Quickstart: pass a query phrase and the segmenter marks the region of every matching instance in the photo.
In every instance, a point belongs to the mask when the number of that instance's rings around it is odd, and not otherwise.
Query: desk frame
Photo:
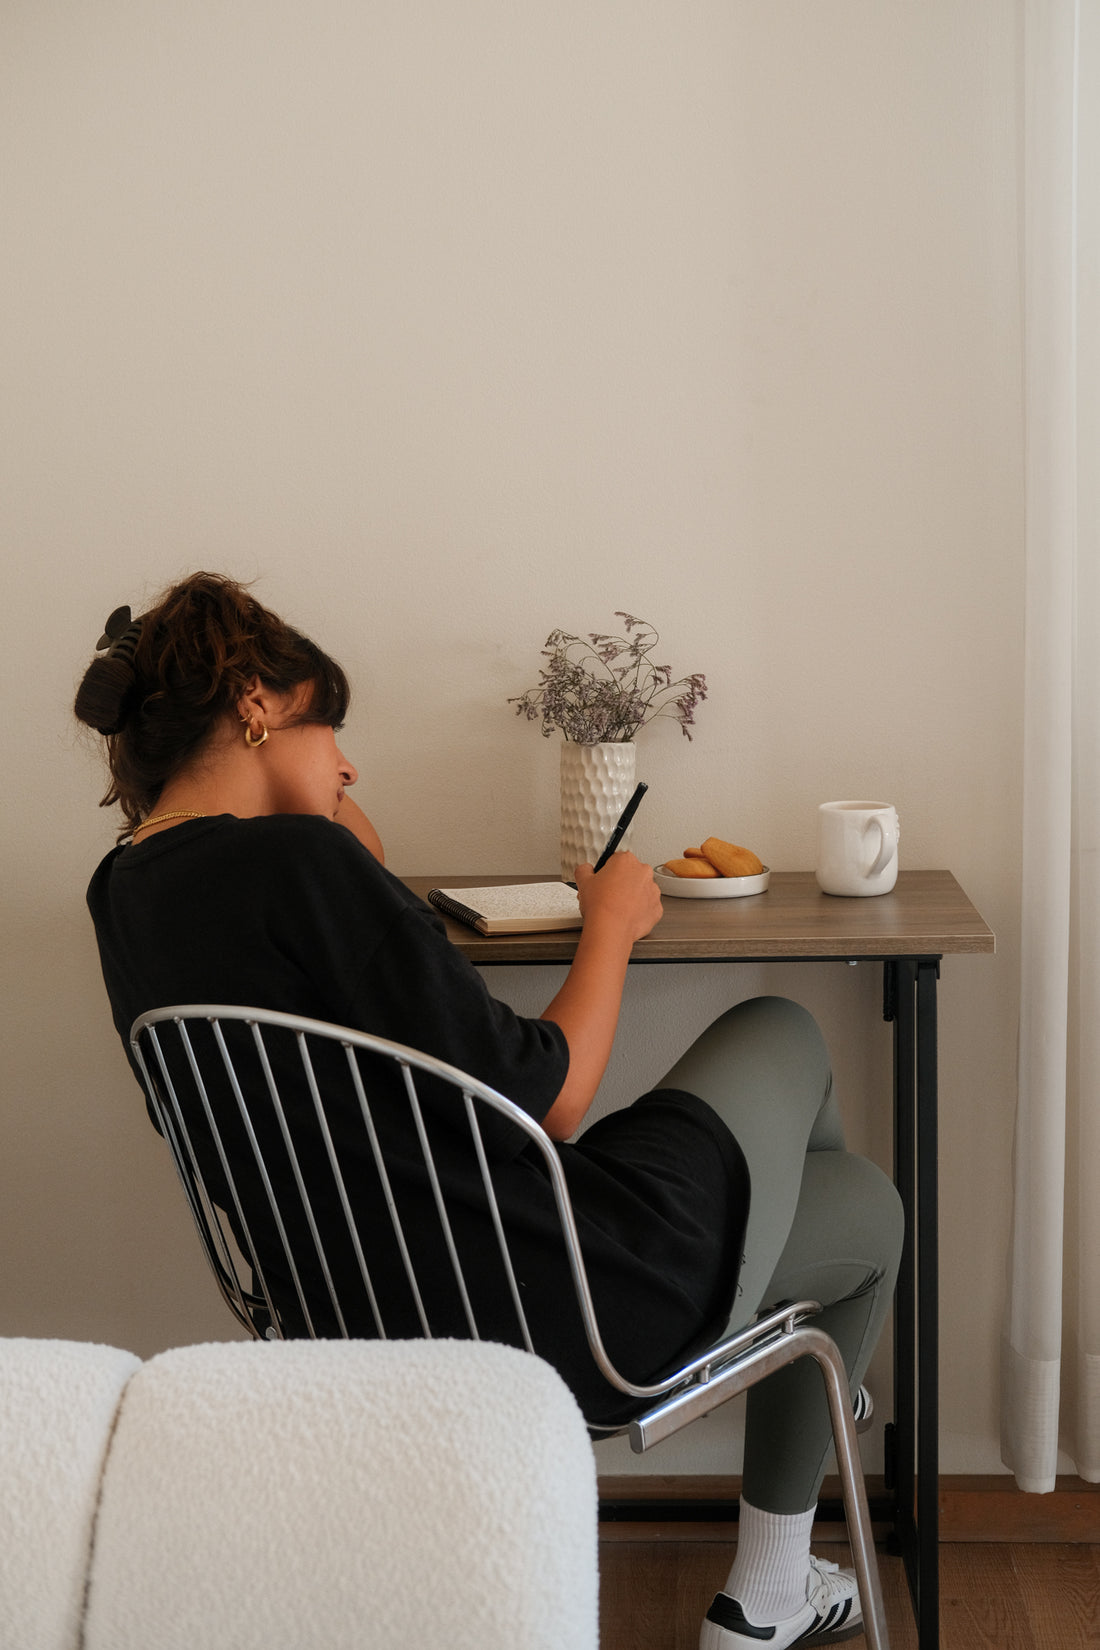
[[[884,1017],[894,1027],[894,1178],[905,1209],[906,1231],[895,1299],[894,1419],[885,1432],[886,1488],[891,1497],[895,1534],[905,1565],[921,1650],[937,1650],[939,1640],[938,1487],[938,1048],[936,991],[940,957],[926,956],[888,961],[884,966]]]
[[[938,1063],[937,984],[944,954],[991,954],[994,935],[948,871],[901,872],[895,893],[870,899],[833,899],[818,892],[811,873],[773,873],[770,892],[744,900],[668,902],[663,922],[632,952],[631,963],[748,963],[772,961],[882,962],[884,1019],[893,1025],[894,1177],[906,1214],[906,1233],[895,1301],[894,1376],[895,1419],[885,1430],[887,1507],[905,1567],[921,1650],[939,1650],[938,1480]],[[569,962],[576,934],[545,933],[486,938],[447,919],[450,938],[475,964],[521,966]],[[549,878],[443,876],[404,879],[422,898],[430,888]],[[724,1505],[716,1504],[715,1517],[729,1517]]]

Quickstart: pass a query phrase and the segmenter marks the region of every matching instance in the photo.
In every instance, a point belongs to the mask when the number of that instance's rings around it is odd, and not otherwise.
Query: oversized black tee
[[[115,1024],[129,1056],[128,1030],[139,1013],[173,1004],[237,1004],[300,1014],[374,1033],[443,1059],[505,1094],[537,1121],[545,1116],[565,1080],[569,1054],[563,1033],[551,1022],[521,1016],[491,996],[479,972],[449,943],[442,922],[346,830],[318,816],[282,815],[243,820],[227,815],[183,823],[142,843],[114,850],[98,867],[87,893]],[[739,1146],[720,1118],[698,1096],[662,1089],[594,1123],[573,1143],[556,1147],[566,1173],[604,1340],[613,1362],[632,1380],[648,1381],[721,1331],[733,1303],[748,1205],[747,1172]],[[591,1422],[616,1423],[632,1408],[602,1379],[592,1362],[572,1295],[547,1173],[533,1147],[513,1124],[490,1121],[486,1141],[536,1350],[561,1371]],[[517,1342],[517,1325],[494,1301],[505,1296],[492,1272],[486,1217],[468,1194],[474,1172],[466,1135],[446,1123],[451,1091],[428,1103],[441,1178],[458,1199],[459,1248],[484,1260],[485,1309],[492,1338]],[[356,1221],[383,1246],[386,1220],[359,1129],[335,1119],[334,1135],[347,1183],[357,1189]],[[350,1276],[340,1282],[352,1334],[374,1336],[373,1318]],[[412,1200],[411,1230],[428,1230],[430,1210],[419,1221],[415,1201],[429,1196],[411,1169],[401,1195]],[[291,1328],[304,1333],[288,1278],[279,1309]],[[394,1147],[400,1161],[403,1107],[393,1106]],[[463,1334],[463,1326],[444,1320],[432,1332]],[[213,1160],[204,1165],[216,1182],[220,1170]]]

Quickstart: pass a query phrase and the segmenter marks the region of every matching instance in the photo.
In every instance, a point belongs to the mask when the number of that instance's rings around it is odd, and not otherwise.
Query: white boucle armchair
[[[227,1343],[177,1349],[144,1362],[114,1348],[56,1341],[0,1340],[0,1646],[34,1650],[465,1650],[597,1650],[597,1522],[595,1466],[581,1412],[557,1374],[541,1360],[503,1346],[462,1342],[339,1342]]]

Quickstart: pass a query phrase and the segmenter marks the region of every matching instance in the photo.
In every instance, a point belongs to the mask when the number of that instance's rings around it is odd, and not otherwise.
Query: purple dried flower
[[[586,744],[629,741],[645,723],[663,714],[674,717],[690,741],[696,706],[708,696],[705,676],[698,672],[673,682],[671,666],[654,664],[650,657],[660,635],[648,621],[617,611],[626,628],[626,639],[591,632],[585,639],[557,628],[550,633],[541,654],[549,663],[539,672],[539,686],[508,702],[516,705],[518,715],[541,721],[544,738],[559,730],[568,741]]]

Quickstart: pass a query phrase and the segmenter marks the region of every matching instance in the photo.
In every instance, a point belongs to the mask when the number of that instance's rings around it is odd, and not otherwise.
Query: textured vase
[[[635,745],[631,742],[615,742],[586,745],[566,741],[561,744],[561,828],[560,833],[561,877],[572,882],[576,865],[583,862],[596,863],[635,787]],[[619,846],[628,847],[630,834],[629,828]]]

